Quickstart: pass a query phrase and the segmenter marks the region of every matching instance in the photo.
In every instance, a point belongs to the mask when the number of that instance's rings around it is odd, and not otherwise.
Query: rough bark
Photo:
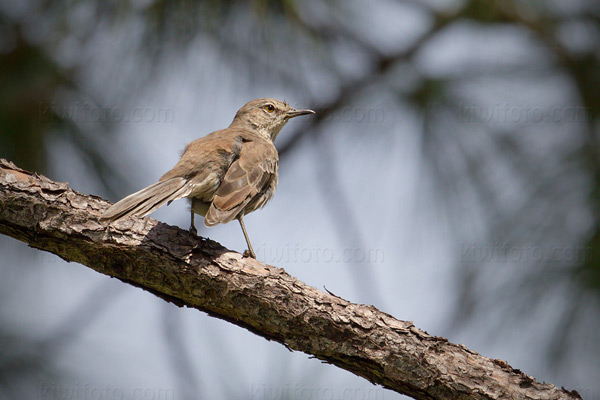
[[[24,242],[35,248],[51,252],[68,261],[75,261],[104,274],[142,288],[166,300],[181,306],[192,307],[245,328],[258,335],[282,344],[291,350],[301,351],[367,379],[371,382],[417,399],[578,399],[578,393],[539,382],[503,361],[484,357],[462,345],[450,343],[447,339],[433,336],[417,328],[410,322],[398,320],[372,306],[355,304],[307,285],[286,273],[283,269],[263,264],[230,251],[213,241],[196,237],[181,229],[164,224],[150,218],[129,218],[107,225],[98,222],[98,215],[111,204],[98,197],[75,192],[65,183],[59,183],[20,169],[5,160],[0,160],[0,232]]]

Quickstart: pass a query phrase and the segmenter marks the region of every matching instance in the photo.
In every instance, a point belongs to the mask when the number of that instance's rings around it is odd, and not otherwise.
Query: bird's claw
[[[252,252],[248,250],[245,250],[243,254],[243,258],[251,258],[256,259],[256,255]]]

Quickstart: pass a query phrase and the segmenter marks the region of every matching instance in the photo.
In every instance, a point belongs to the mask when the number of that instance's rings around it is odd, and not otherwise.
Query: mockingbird
[[[278,154],[273,142],[284,125],[293,117],[315,113],[307,109],[296,110],[284,102],[268,98],[250,101],[237,112],[233,121],[228,128],[216,131],[194,141],[187,145],[178,163],[160,178],[158,182],[126,197],[113,205],[102,214],[101,220],[113,221],[126,216],[145,216],[162,206],[180,198],[187,197],[191,200],[191,221],[190,232],[195,234],[194,213],[204,216],[204,224],[209,227],[235,219],[239,221],[249,250],[243,254],[256,258],[243,221],[244,215],[264,206],[271,198],[277,184]]]

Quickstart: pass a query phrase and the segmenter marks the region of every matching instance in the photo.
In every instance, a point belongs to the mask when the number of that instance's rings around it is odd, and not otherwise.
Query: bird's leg
[[[244,252],[244,257],[250,257],[256,259],[256,256],[254,252],[247,233],[243,220],[243,214],[238,215],[238,220],[242,229],[246,242],[247,242],[248,250]]]
[[[194,213],[195,212],[191,211],[191,224],[189,228],[189,232],[195,235],[197,235],[197,229],[195,228],[194,217]]]
[[[197,229],[195,228],[194,217],[195,219],[194,207],[194,201],[192,198],[191,203],[191,210],[190,208],[191,216],[191,222],[189,230],[189,232],[195,235],[197,235]]]

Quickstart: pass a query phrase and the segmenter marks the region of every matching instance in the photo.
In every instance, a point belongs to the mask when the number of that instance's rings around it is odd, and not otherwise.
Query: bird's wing
[[[194,141],[187,145],[178,163],[160,178],[160,181],[167,180],[177,177],[184,177],[190,186],[190,190],[184,196],[194,197],[204,202],[210,202],[221,182],[220,178],[231,164],[239,155],[242,145],[242,139],[232,130],[220,130]]]
[[[241,211],[260,193],[276,174],[278,159],[277,151],[272,144],[261,140],[251,140],[243,143],[239,158],[230,165],[216,192],[212,203],[205,217],[205,226],[213,226],[220,223],[226,223],[236,218]]]

